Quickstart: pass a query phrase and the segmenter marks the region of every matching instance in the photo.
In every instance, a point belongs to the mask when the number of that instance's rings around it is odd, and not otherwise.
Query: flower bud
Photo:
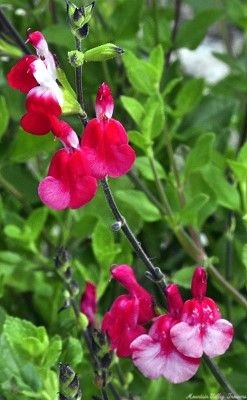
[[[68,58],[71,65],[76,68],[77,67],[82,66],[84,62],[84,58],[85,54],[82,52],[77,50],[73,50],[68,52]]]
[[[75,372],[69,365],[61,363],[59,367],[59,371],[60,393],[60,399],[67,399],[80,400],[82,395],[81,393],[80,386],[79,378]]]
[[[78,7],[73,3],[69,0],[66,0],[67,4],[67,12],[69,19],[69,21],[73,30],[77,30],[80,29],[88,23],[92,16],[92,11],[95,3],[94,1],[90,4],[84,7]]]
[[[117,55],[121,55],[124,52],[123,49],[111,43],[108,43],[101,45],[88,50],[84,53],[84,60],[85,62],[94,61],[103,61],[116,57]]]
[[[205,296],[207,288],[207,275],[205,269],[201,267],[197,267],[194,272],[192,279],[191,287],[191,291],[194,298],[201,299]]]

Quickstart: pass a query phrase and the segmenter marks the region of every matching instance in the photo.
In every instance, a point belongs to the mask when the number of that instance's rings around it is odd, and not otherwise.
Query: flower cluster
[[[115,178],[127,173],[135,162],[135,152],[128,143],[128,137],[125,129],[120,122],[112,118],[114,105],[112,95],[108,86],[104,82],[99,88],[96,100],[96,117],[89,121],[80,141],[76,133],[68,123],[60,119],[65,105],[65,100],[62,87],[57,80],[56,63],[44,37],[41,32],[28,33],[28,40],[36,50],[37,55],[26,55],[11,69],[7,76],[8,84],[26,94],[26,113],[22,118],[20,123],[24,130],[35,135],[43,135],[50,132],[60,140],[64,147],[56,152],[51,161],[47,177],[40,182],[38,189],[38,193],[41,199],[48,207],[58,210],[69,208],[78,208],[89,202],[97,192],[97,180],[109,176]]]
[[[108,334],[112,349],[121,357],[131,356],[134,364],[147,378],[154,379],[162,376],[173,383],[181,383],[191,378],[197,372],[203,352],[210,357],[220,356],[228,349],[233,337],[233,327],[230,322],[222,318],[218,307],[212,299],[206,296],[207,279],[205,270],[201,267],[196,267],[192,280],[192,299],[183,303],[178,287],[174,284],[169,284],[165,290],[167,300],[168,310],[167,314],[156,316],[152,296],[143,288],[137,282],[132,269],[126,265],[119,265],[112,270],[112,276],[126,288],[129,293],[118,297],[103,318],[102,329]]]

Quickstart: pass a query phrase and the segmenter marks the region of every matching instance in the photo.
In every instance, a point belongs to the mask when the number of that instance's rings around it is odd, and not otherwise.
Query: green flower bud
[[[78,318],[78,323],[79,327],[81,330],[85,330],[87,328],[88,324],[88,318],[82,313],[81,312]]]
[[[80,51],[76,50],[73,50],[68,52],[68,56],[70,64],[75,67],[79,67],[79,66],[83,65],[84,61],[84,53]]]
[[[82,394],[80,388],[80,384],[79,379],[77,375],[74,371],[69,365],[61,363],[59,367],[59,371],[60,393],[60,397],[61,399],[76,400],[81,400]]]
[[[95,3],[94,1],[90,4],[84,7],[78,7],[73,3],[69,0],[66,0],[67,6],[67,12],[69,19],[70,24],[74,34],[77,34],[76,30],[81,30],[90,20],[92,16],[92,11]],[[86,36],[85,33],[86,33],[84,30],[84,36]]]
[[[84,60],[85,62],[94,61],[105,61],[105,60],[113,58],[119,55],[123,54],[124,50],[117,46],[111,43],[107,43],[93,48],[89,50],[84,53]]]

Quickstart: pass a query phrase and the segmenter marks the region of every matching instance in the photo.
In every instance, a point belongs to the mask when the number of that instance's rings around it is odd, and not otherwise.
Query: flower
[[[149,322],[155,315],[155,313],[152,296],[143,288],[137,282],[133,271],[131,267],[127,265],[120,265],[112,269],[111,273],[114,278],[128,290],[128,294],[118,296],[116,300],[113,303],[110,309],[105,315],[102,322],[102,331],[107,333],[110,340],[111,348],[116,351],[117,355],[120,357],[126,357],[130,356],[132,352],[130,348],[130,342],[147,331],[143,325]]]
[[[200,363],[200,358],[196,358],[188,357],[179,352],[173,344],[170,337],[170,332],[173,326],[175,326],[179,320],[183,304],[181,296],[177,287],[174,283],[167,287],[166,292],[168,304],[168,314],[157,317],[154,321],[148,333],[149,334],[143,334],[138,337],[131,343],[130,348],[132,351],[132,359],[135,366],[141,371],[143,375],[150,379],[156,379],[162,376],[172,383],[179,383],[189,380],[196,372]]]
[[[210,297],[205,297],[207,285],[207,278],[205,270],[201,267],[197,267],[193,275],[191,288],[193,297],[193,299],[185,301],[181,315],[181,322],[178,323],[171,328],[171,339],[175,347],[182,353],[187,356],[194,357],[201,357],[204,351],[209,357],[214,357],[225,353],[231,342],[233,337],[233,327],[230,322],[222,318],[217,304]]]
[[[99,88],[96,99],[96,118],[90,120],[84,130],[81,145],[82,147],[87,149],[87,155],[91,170],[92,175],[98,179],[102,179],[108,176],[115,178],[120,176],[128,172],[132,166],[135,160],[135,152],[128,143],[128,137],[124,127],[120,122],[112,118],[111,118],[113,110],[113,100],[111,92],[108,86],[104,82]]]
[[[91,282],[86,280],[85,285],[85,289],[81,297],[80,306],[81,312],[87,316],[90,325],[94,325],[95,316],[97,304],[96,297],[96,286]]]
[[[28,35],[28,39],[36,49],[38,56],[32,55],[25,56],[12,67],[7,76],[7,80],[10,86],[27,94],[26,103],[26,107],[27,113],[21,118],[21,125],[26,132],[38,135],[42,135],[52,131],[54,118],[58,118],[62,113],[62,107],[64,100],[63,93],[56,80],[56,68],[54,58],[48,48],[47,42],[41,32],[36,31]]]
[[[91,176],[84,153],[81,149],[72,149],[71,147],[70,151],[63,149],[58,150],[53,157],[48,172],[48,176],[41,181],[38,188],[38,194],[44,204],[53,209],[58,210],[62,210],[66,208],[78,208],[88,203],[94,196],[97,190],[97,182],[95,178]]]

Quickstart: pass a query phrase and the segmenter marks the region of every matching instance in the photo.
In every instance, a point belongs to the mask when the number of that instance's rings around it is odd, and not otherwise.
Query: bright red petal
[[[29,112],[23,116],[20,122],[21,125],[23,129],[27,132],[37,135],[42,135],[46,134],[50,131],[51,127],[50,117],[45,114],[37,112]]]
[[[128,139],[126,131],[120,123],[114,119],[104,120],[92,119],[88,124],[85,129],[83,134],[81,146],[87,150],[87,155],[91,170],[92,175],[98,179],[102,179],[107,176],[118,177],[128,172],[132,166],[135,160],[135,152],[128,144]]]
[[[8,83],[12,88],[20,90],[22,92],[27,93],[33,88],[38,85],[38,84],[31,71],[29,67],[31,63],[37,59],[37,57],[33,55],[27,55],[20,59],[11,69],[7,75],[7,79]]]

